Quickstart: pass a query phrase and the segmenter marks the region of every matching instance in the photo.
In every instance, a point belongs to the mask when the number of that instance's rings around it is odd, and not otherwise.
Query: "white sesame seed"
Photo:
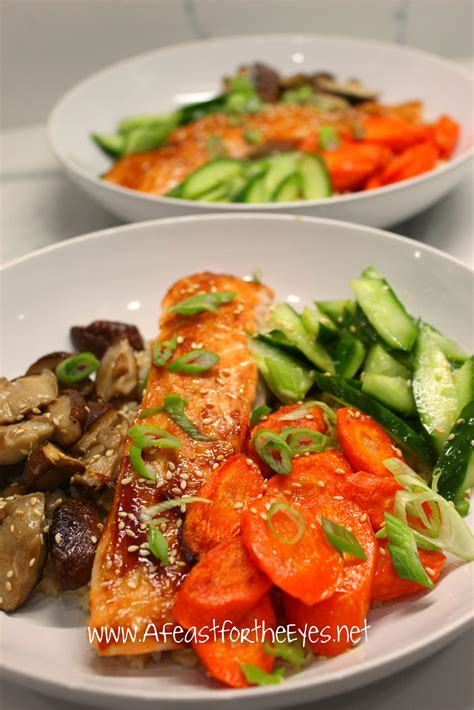
[[[455,437],[455,436],[452,432],[447,438],[448,441],[452,441]]]
[[[127,582],[127,586],[132,589],[137,589],[137,582],[136,582],[133,580],[128,580]]]
[[[361,522],[365,522],[367,519],[367,515],[368,514],[364,513],[359,517],[361,518],[359,518]]]
[[[135,538],[136,538],[136,535],[134,531],[128,528],[126,529],[125,530],[125,534],[130,537]]]
[[[169,470],[170,471],[174,472],[176,470],[176,466],[172,461],[168,461],[167,466]]]
[[[219,463],[215,462],[217,463],[212,464],[212,470],[217,470],[219,467]]]
[[[128,512],[128,517],[131,521],[135,521],[136,520],[136,516],[134,514],[130,512],[129,514]]]
[[[325,485],[324,481],[320,480],[317,481],[317,486],[324,489]]]
[[[167,524],[166,523],[162,523],[161,522],[160,527],[161,532],[165,532],[167,528]]]
[[[123,511],[119,511],[118,514],[118,516],[122,518],[126,518],[128,514],[126,513],[128,512]]]
[[[30,505],[33,507],[37,504],[38,500],[38,498],[34,496],[30,499]]]
[[[178,529],[182,527],[183,521],[180,519],[179,518],[176,522],[176,526]]]
[[[108,559],[110,560],[107,560],[106,565],[105,565],[107,569],[110,569],[113,565],[113,564],[112,560]]]
[[[5,587],[7,591],[12,591],[12,585],[10,581],[8,581],[5,583]]]
[[[60,533],[56,533],[54,540],[55,540],[56,544],[60,544],[62,540],[62,537]]]
[[[218,461],[223,461],[224,459],[224,455],[221,454],[216,457],[217,462]]]
[[[132,552],[134,552],[138,550],[139,549],[138,545],[130,545],[127,547],[127,551]]]
[[[17,510],[16,508],[15,513],[18,517],[24,517],[25,513],[24,510],[18,509]]]
[[[11,524],[10,527],[10,531],[12,534],[15,530],[15,528],[13,524]]]
[[[166,480],[170,481],[173,477],[173,475],[171,471],[168,471],[165,475]]]
[[[96,544],[98,540],[98,538],[94,535],[93,534],[90,538],[91,542],[94,544]]]
[[[181,489],[184,490],[186,489],[187,485],[187,481],[183,480],[182,480],[180,484]]]
[[[336,468],[335,471],[335,473],[340,474],[345,474],[345,470],[341,468]]]
[[[255,514],[257,513],[257,509],[255,507],[251,507],[250,510],[251,513]]]
[[[342,500],[344,499],[343,496],[337,495],[338,496],[333,496],[333,499],[336,500]]]
[[[35,559],[34,557],[30,559],[28,564],[29,564],[30,569],[32,567],[33,567],[36,561],[36,557]]]
[[[151,554],[150,550],[146,549],[142,549],[139,551],[139,555],[143,557],[146,557],[150,555]]]
[[[381,547],[380,547],[379,551],[381,555],[386,555],[386,551],[385,548]]]
[[[238,502],[234,504],[234,508],[235,510],[239,510],[243,508],[243,504],[242,502]]]
[[[178,344],[182,344],[184,341],[184,337],[182,335],[178,335],[176,339],[176,341]]]
[[[465,423],[465,419],[463,418],[459,418],[456,422],[456,424],[461,425],[459,424],[463,424]]]
[[[133,479],[133,476],[129,476],[131,477],[127,477],[121,480],[121,485],[124,486],[128,485]]]
[[[261,519],[265,521],[267,520],[267,516],[264,512],[260,513],[260,515]]]
[[[8,577],[6,578],[10,578],[9,579],[13,577],[14,573],[13,569],[12,569],[8,571],[6,576]]]
[[[248,466],[252,466],[254,462],[253,461],[251,458],[247,458],[246,461],[246,462]]]
[[[435,575],[435,571],[430,567],[425,567],[426,572],[431,576],[433,576]]]
[[[125,527],[125,523],[124,521],[120,521],[118,525],[118,529],[121,530],[123,530]]]
[[[205,425],[211,424],[213,421],[214,420],[210,417],[205,417],[207,418],[203,418],[202,423]]]
[[[172,493],[178,496],[181,494],[181,489],[177,487],[173,487],[171,490]]]
[[[49,531],[49,527],[51,526],[47,525],[43,528],[43,533],[47,534]]]

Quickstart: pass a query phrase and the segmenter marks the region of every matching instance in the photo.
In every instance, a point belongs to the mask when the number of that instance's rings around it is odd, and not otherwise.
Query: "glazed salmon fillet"
[[[166,622],[173,622],[171,611],[177,589],[189,567],[181,541],[181,530],[185,507],[175,507],[159,516],[166,519],[160,528],[168,542],[169,564],[164,567],[143,545],[147,540],[147,527],[139,518],[141,509],[169,499],[196,494],[206,478],[219,462],[242,449],[248,429],[250,412],[257,385],[257,369],[247,349],[245,333],[254,331],[260,324],[272,299],[272,292],[266,286],[229,276],[202,273],[179,280],[163,299],[159,341],[163,342],[176,336],[179,343],[172,359],[199,347],[217,353],[221,360],[213,367],[199,376],[172,372],[165,367],[152,367],[140,411],[163,405],[165,395],[176,394],[187,400],[186,415],[211,441],[198,441],[191,438],[163,412],[137,419],[135,424],[161,427],[180,439],[182,446],[176,449],[150,448],[143,452],[143,458],[148,468],[156,474],[156,482],[147,480],[135,472],[128,457],[130,441],[126,442],[113,501],[97,551],[92,574],[90,600],[90,628],[137,629],[136,639],[95,641],[101,655],[149,653],[165,647],[161,640],[144,634],[151,623],[159,630]],[[168,313],[170,308],[193,295],[223,291],[235,292],[235,299],[219,306],[216,311],[187,316]]]

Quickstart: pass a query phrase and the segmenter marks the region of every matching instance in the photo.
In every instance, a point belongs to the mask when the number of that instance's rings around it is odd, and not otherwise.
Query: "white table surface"
[[[43,126],[32,126],[3,132],[0,139],[2,149],[0,179],[1,212],[0,216],[1,260],[5,262],[57,241],[118,224],[119,220],[98,207],[66,180],[49,152]],[[466,633],[444,650],[403,672],[349,694],[298,708],[298,710],[374,710],[471,710],[474,706],[473,662],[474,652],[471,633]],[[444,250],[473,268],[473,218],[472,213],[473,181],[471,175],[448,196],[433,208],[401,225],[394,226],[392,230]],[[4,680],[0,686],[0,708],[11,710],[64,710],[64,702],[51,699]],[[72,710],[79,710],[82,706],[72,702],[66,706]]]

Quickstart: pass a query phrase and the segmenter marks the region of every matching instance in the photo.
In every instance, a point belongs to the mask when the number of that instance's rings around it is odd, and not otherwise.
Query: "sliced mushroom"
[[[62,393],[48,407],[52,420],[56,427],[56,429],[53,440],[61,446],[67,448],[77,442],[81,437],[84,430],[88,414],[86,401],[78,391],[72,389],[62,390]]]
[[[44,497],[42,493],[37,493],[29,495],[21,496],[11,501],[1,501],[0,508],[0,608],[10,613],[15,610],[25,602],[40,578],[46,557],[46,549],[43,538],[44,516]]]
[[[96,391],[98,396],[102,401],[107,402],[114,399],[119,399],[123,400],[136,398],[138,385],[138,369],[136,359],[134,353],[130,344],[126,338],[122,338],[111,345],[107,350],[102,358],[96,377]]]
[[[131,347],[135,350],[144,350],[144,341],[138,329],[133,325],[124,323],[105,320],[91,322],[88,326],[73,326],[70,331],[71,339],[75,347],[81,351],[88,351],[94,353],[97,357],[101,358],[105,352],[114,342],[123,338],[127,339]]]
[[[31,411],[39,414],[41,407],[47,405],[57,397],[58,391],[58,384],[55,375],[48,370],[44,370],[41,374],[21,377],[13,381],[0,377],[0,424],[9,424],[22,420],[25,414]]]
[[[71,454],[77,457],[86,467],[84,474],[75,475],[72,479],[74,483],[98,489],[104,485],[111,484],[116,478],[122,453],[122,449],[129,425],[127,419],[114,408],[111,408],[93,424],[71,450]]]
[[[262,63],[258,62],[246,68],[248,75],[258,94],[264,101],[273,103],[278,100],[280,93],[280,75],[272,68]]]
[[[55,430],[55,426],[49,414],[45,414],[36,416],[28,420],[15,424],[0,426],[0,466],[13,464],[18,462],[27,457],[34,446],[43,442],[51,437]]]
[[[259,159],[286,152],[290,152],[296,150],[298,145],[298,141],[286,140],[280,140],[263,143],[252,150],[246,157],[250,159]]]
[[[102,402],[90,401],[87,406],[87,415],[85,424],[84,431],[87,431],[94,423],[96,421],[112,408],[112,405]]]
[[[319,90],[345,98],[353,103],[374,100],[377,98],[378,92],[366,86],[357,79],[351,79],[344,83],[337,81],[333,78],[323,74],[313,76],[313,82]]]
[[[85,469],[85,465],[77,459],[62,452],[60,449],[50,442],[46,442],[40,446],[33,449],[29,455],[23,473],[23,478],[25,482],[31,489],[38,490],[53,490],[65,483],[69,483],[72,476],[84,473]]]
[[[97,511],[91,506],[83,502],[69,499],[60,504],[54,511],[48,534],[48,548],[50,557],[57,580],[63,590],[77,589],[85,584],[90,580],[91,572],[97,544],[100,534],[100,519]]]
[[[49,370],[55,373],[57,366],[63,361],[73,355],[73,353],[58,351],[46,355],[40,358],[28,368],[26,375],[35,374],[40,374],[45,370]],[[89,378],[85,378],[77,383],[68,383],[66,384],[58,381],[58,386],[60,391],[67,389],[73,389],[79,392],[82,396],[87,397],[93,392],[94,386],[93,380]]]

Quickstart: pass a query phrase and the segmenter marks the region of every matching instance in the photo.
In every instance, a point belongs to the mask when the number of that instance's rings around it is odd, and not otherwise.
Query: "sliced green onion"
[[[149,480],[156,481],[156,477],[155,473],[147,468],[142,458],[142,449],[136,446],[129,446],[129,456],[133,467],[138,474],[145,478]]]
[[[145,449],[151,447],[174,448],[173,449],[179,448],[183,445],[180,440],[165,430],[157,427],[144,425],[138,426],[136,425],[129,428],[128,434],[136,446],[141,449]]]
[[[198,428],[185,414],[184,409],[187,404],[187,400],[177,395],[174,394],[170,395],[165,395],[163,408],[167,413],[168,415],[182,430],[186,434],[192,439],[198,441],[213,441],[214,439],[201,432]]]
[[[285,670],[283,667],[270,674],[261,669],[259,666],[253,664],[243,663],[240,668],[247,681],[253,685],[257,685],[262,686],[282,683]]]
[[[164,407],[160,406],[156,406],[154,407],[148,408],[141,411],[141,412],[138,416],[139,419],[142,419],[150,417],[155,415],[159,413],[163,413],[165,411]]]
[[[266,521],[268,527],[272,533],[278,540],[284,544],[294,545],[301,539],[304,533],[306,525],[303,514],[299,511],[285,503],[281,502],[275,502],[270,508],[268,512]],[[275,527],[272,520],[275,514],[280,512],[284,513],[296,527],[296,531],[294,537],[290,538],[278,532]]]
[[[268,466],[277,473],[287,475],[292,471],[292,464],[291,460],[292,456],[291,450],[283,438],[271,430],[263,429],[256,434],[253,440],[254,447],[257,453]]]
[[[255,427],[262,419],[264,417],[268,415],[272,411],[271,408],[266,405],[261,405],[255,409],[252,413],[250,419],[250,423],[251,427]]]
[[[386,512],[385,515],[385,526],[389,542],[388,549],[393,564],[397,573],[401,578],[413,581],[421,585],[431,589],[435,586],[424,569],[419,557],[414,536],[412,531],[407,524],[403,522],[398,518]]]
[[[322,125],[320,128],[319,140],[320,146],[323,150],[333,150],[339,147],[340,141],[338,133],[334,127],[330,125]]]
[[[149,523],[147,536],[148,546],[153,555],[165,566],[169,565],[168,550],[168,542],[162,533],[158,529],[155,524]]]
[[[169,309],[168,313],[173,313],[186,316],[190,316],[207,311],[211,312],[215,312],[220,305],[233,301],[237,295],[236,292],[211,292],[202,294],[198,294],[182,301]]]
[[[58,364],[55,371],[58,381],[68,384],[73,384],[81,381],[85,379],[95,372],[100,367],[100,362],[91,352],[84,352],[67,358]]]
[[[312,656],[311,652],[305,651],[300,640],[277,641],[273,644],[270,644],[264,641],[263,648],[264,652],[267,654],[291,664],[294,668],[299,668],[310,660]]]
[[[139,386],[139,390],[140,396],[143,396],[143,394],[147,386],[150,374],[150,369],[148,369],[143,379],[143,380],[140,381]]]
[[[243,135],[246,142],[252,144],[261,144],[263,141],[263,135],[259,130],[255,129],[250,129],[245,131]]]
[[[455,502],[455,507],[460,516],[464,518],[468,515],[470,508],[470,502],[466,499],[462,499]]]
[[[412,530],[415,540],[417,548],[429,551],[439,551],[439,546],[433,543],[429,542],[415,530]],[[386,529],[384,524],[377,532],[375,535],[376,539],[383,540],[387,539],[387,534]]]
[[[367,559],[363,549],[354,534],[348,529],[330,520],[323,516],[321,516],[321,524],[326,537],[329,543],[340,552],[345,552],[359,559],[363,560]]]
[[[200,349],[194,349],[178,358],[168,365],[168,370],[175,372],[183,372],[186,374],[200,374],[210,369],[220,361],[220,357],[216,352]]]
[[[177,498],[169,499],[147,508],[142,508],[139,515],[141,522],[149,522],[156,516],[175,507],[182,507],[180,506],[196,502],[211,503],[211,500],[196,496],[185,496]]]
[[[161,342],[155,341],[153,345],[152,356],[152,360],[153,364],[159,367],[165,365],[169,360],[175,351],[178,345],[176,335],[172,339]]]
[[[290,448],[292,455],[310,452],[320,452],[325,450],[327,446],[327,437],[323,434],[317,431],[301,427],[287,427],[279,433]]]

